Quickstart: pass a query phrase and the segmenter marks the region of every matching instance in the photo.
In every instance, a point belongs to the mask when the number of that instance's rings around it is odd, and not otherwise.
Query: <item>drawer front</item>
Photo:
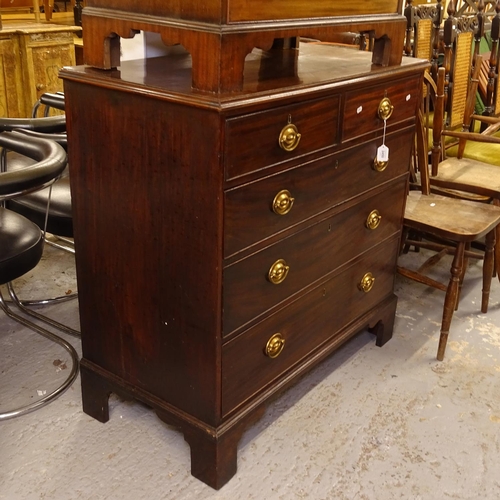
[[[318,280],[324,279],[337,268],[379,242],[399,231],[402,223],[406,177],[393,183],[388,187],[348,208],[266,248],[224,269],[224,298],[223,330],[226,335]],[[380,218],[379,225],[374,228],[367,228],[367,219],[375,210]],[[288,266],[285,278],[277,284],[272,282],[285,273]]]
[[[381,145],[381,139],[374,140],[366,144],[308,163],[296,168],[229,190],[225,191],[225,229],[224,256],[227,257],[249,246],[314,216],[342,202],[405,173],[408,169],[414,130],[413,126],[388,135],[386,141],[390,154],[388,165],[383,171],[377,171],[374,166],[377,147]]]
[[[372,87],[363,92],[348,92],[346,96],[342,137],[344,141],[372,132],[378,129],[383,129],[384,122],[378,115],[379,105],[384,98],[388,98],[393,108],[392,114],[387,121],[388,126],[416,116],[417,106],[419,102],[421,79],[413,77],[395,83],[390,81],[385,84]]]
[[[254,0],[250,2],[246,0],[228,0],[229,22],[254,21],[270,21],[296,19],[308,19],[321,17],[344,16],[349,17],[370,14],[378,14],[397,13],[401,12],[401,4],[396,0],[373,0],[369,4],[362,2],[347,2],[340,0],[318,0],[314,1],[292,0]]]
[[[319,287],[314,289],[253,328],[225,344],[222,349],[222,408],[225,415],[247,400],[287,371],[356,318],[372,309],[392,292],[395,266],[398,248],[398,239],[393,238],[384,242],[376,248],[368,251],[359,259],[339,274]],[[374,278],[373,288],[366,293],[358,285],[366,273],[371,273]],[[275,355],[279,349],[279,342],[273,343],[272,337],[279,333],[285,342],[282,352],[274,359],[265,353],[269,341],[270,354]]]
[[[337,95],[328,98],[309,101],[299,104],[281,107],[235,118],[226,120],[225,141],[225,169],[226,179],[231,179],[270,166],[295,159],[311,152],[331,146],[337,142],[338,132],[339,99]],[[300,135],[298,143],[294,149],[295,139]],[[280,138],[284,140],[281,148]],[[296,132],[291,127],[292,125],[296,127]]]

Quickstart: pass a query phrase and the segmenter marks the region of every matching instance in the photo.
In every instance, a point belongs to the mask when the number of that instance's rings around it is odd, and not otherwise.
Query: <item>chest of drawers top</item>
[[[80,66],[61,69],[61,76],[64,80],[87,82],[97,87],[112,88],[135,94],[146,94],[151,98],[182,103],[205,109],[217,110],[229,118],[245,113],[268,109],[272,106],[308,99],[327,96],[340,91],[360,91],[363,95],[367,87],[378,82],[390,87],[395,79],[417,74],[429,64],[425,61],[407,57],[397,66],[385,67],[373,65],[369,53],[352,48],[312,43],[300,43],[300,51],[263,51],[256,48],[245,60],[243,85],[241,89],[223,93],[215,93],[197,89],[191,85],[192,65],[191,55],[177,46],[166,56],[124,62],[119,68],[106,71],[101,71],[90,66]]]

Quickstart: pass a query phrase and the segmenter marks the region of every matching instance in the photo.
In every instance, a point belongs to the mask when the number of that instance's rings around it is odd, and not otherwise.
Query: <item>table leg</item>
[[[38,24],[40,21],[40,13],[39,0],[33,0],[33,11],[35,16],[35,20]]]
[[[44,7],[45,17],[46,21],[50,21],[52,17],[52,14],[54,6],[54,0],[44,0]]]

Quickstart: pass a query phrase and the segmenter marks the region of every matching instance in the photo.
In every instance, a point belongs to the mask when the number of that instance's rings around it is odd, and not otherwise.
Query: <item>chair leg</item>
[[[30,309],[25,306],[26,302],[21,301],[17,296],[11,282],[10,281],[7,285],[9,294],[13,303],[25,314],[35,318],[49,325],[58,329],[63,332],[80,338],[80,332],[57,321],[47,317]],[[52,302],[62,302],[66,300],[70,300],[75,297],[75,293],[73,297],[60,297],[53,299],[49,299],[43,302],[49,303]],[[36,300],[31,302],[37,302]]]
[[[459,280],[459,285],[456,303],[455,306],[455,311],[457,311],[459,306],[460,301],[462,294],[463,283],[464,281],[466,272],[468,267],[469,259],[466,252],[470,250],[470,243],[465,244],[465,249],[463,263],[461,272]]]
[[[56,389],[39,400],[19,408],[0,413],[0,421],[6,420],[32,412],[46,405],[64,393],[72,384],[78,375],[79,367],[79,358],[77,353],[73,347],[67,342],[61,338],[27,319],[13,312],[7,305],[0,290],[0,309],[9,317],[15,320],[57,344],[68,352],[72,361],[72,365],[68,375],[63,383]]]
[[[460,241],[457,245],[450,271],[450,279],[446,293],[444,305],[440,337],[437,355],[437,360],[443,361],[452,318],[457,301],[458,295],[460,278],[462,273],[464,259],[465,243]]]
[[[485,250],[483,266],[483,283],[482,294],[481,313],[487,313],[488,309],[490,290],[494,266],[494,250],[496,246],[496,228],[485,236]]]
[[[495,278],[498,274],[498,270],[500,263],[500,259],[499,261],[500,255],[500,246],[497,250],[497,245],[500,241],[499,239],[500,235],[500,231],[498,227],[494,229],[495,237],[495,241],[493,249],[493,263],[492,278]],[[499,280],[500,282],[500,278],[499,276]]]
[[[495,227],[495,239],[496,243],[494,247],[494,257],[495,265],[493,274],[494,273],[497,277],[500,282],[500,226]],[[500,206],[500,200],[494,198],[493,203],[496,206]]]

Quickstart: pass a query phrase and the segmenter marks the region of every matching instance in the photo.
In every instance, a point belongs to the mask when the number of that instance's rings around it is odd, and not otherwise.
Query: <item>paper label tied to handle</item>
[[[384,144],[377,148],[377,161],[380,162],[387,162],[389,159],[389,148]]]

